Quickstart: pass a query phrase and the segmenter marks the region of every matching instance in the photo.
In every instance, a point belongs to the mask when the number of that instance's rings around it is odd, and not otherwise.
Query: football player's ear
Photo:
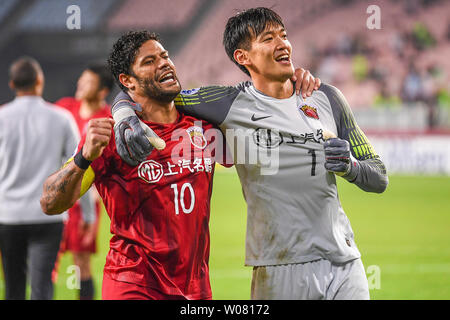
[[[135,89],[134,77],[133,76],[121,73],[119,76],[119,79],[120,83],[131,91],[134,91]]]
[[[241,65],[246,66],[248,66],[250,63],[249,57],[247,51],[242,49],[236,49],[234,52],[233,56],[236,62]]]
[[[44,88],[45,84],[45,80],[44,76],[42,72],[38,72],[38,73],[35,84],[35,89],[38,95],[42,95]]]

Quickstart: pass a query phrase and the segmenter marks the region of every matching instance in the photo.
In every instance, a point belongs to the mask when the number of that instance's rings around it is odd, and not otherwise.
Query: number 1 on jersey
[[[310,150],[309,149],[308,154],[311,154],[312,158],[312,159],[311,176],[315,176],[316,160],[316,155],[315,150]]]
[[[174,200],[175,214],[178,215],[179,213],[179,203],[184,214],[190,214],[193,210],[195,202],[195,194],[192,185],[189,183],[184,183],[181,188],[180,192],[178,192],[178,188],[177,184],[171,184],[171,187],[174,191]],[[188,188],[190,192],[191,198],[191,202],[189,208],[186,208],[185,202],[184,200],[184,196],[186,189],[187,188]]]

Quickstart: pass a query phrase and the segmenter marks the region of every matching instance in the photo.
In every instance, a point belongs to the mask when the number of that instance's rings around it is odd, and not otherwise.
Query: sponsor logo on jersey
[[[196,126],[192,126],[187,129],[186,130],[189,136],[191,143],[191,144],[200,149],[204,149],[207,145],[207,141],[203,133],[203,129],[200,127]]]
[[[256,145],[263,148],[268,149],[272,149],[277,147],[284,143],[291,146],[299,145],[303,145],[309,142],[319,143],[323,143],[325,140],[323,136],[323,129],[317,129],[316,132],[303,133],[296,135],[283,133],[277,130],[268,129],[264,128],[257,128],[253,133],[253,139]]]
[[[257,121],[271,117],[271,115],[266,116],[256,117],[254,113],[251,118],[252,121]]]
[[[301,111],[308,117],[316,119],[319,119],[318,112],[317,114],[317,109],[311,106],[304,104],[299,106],[299,110]]]
[[[262,128],[258,128],[253,132],[253,137],[255,144],[263,148],[268,149],[272,149],[277,147],[283,142],[283,138],[280,132],[276,130]]]
[[[141,163],[138,168],[138,176],[143,180],[148,183],[155,183],[159,181],[163,177],[168,177],[185,173],[193,173],[202,172],[211,173],[213,170],[214,162],[212,158],[206,157],[205,158],[199,157],[195,157],[192,161],[189,159],[180,159],[174,163],[175,162],[169,161],[165,161],[165,166],[153,160],[148,160]]]
[[[163,175],[164,174],[163,167],[162,165],[157,162],[153,160],[149,160],[141,163],[138,168],[138,176],[145,181],[149,183],[154,183],[159,181]]]
[[[182,89],[181,94],[184,95],[192,95],[196,93],[201,89],[199,88],[193,88],[195,89],[183,90]]]

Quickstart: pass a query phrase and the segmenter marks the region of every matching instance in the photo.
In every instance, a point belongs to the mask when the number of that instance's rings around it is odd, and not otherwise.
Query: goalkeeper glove
[[[114,127],[116,147],[119,155],[126,163],[132,166],[135,166],[144,161],[151,153],[155,147],[159,150],[164,149],[165,143],[157,134],[139,119],[135,113],[135,111],[142,111],[141,106],[128,100],[130,99],[128,95],[122,92],[116,97],[116,101],[112,107],[112,114],[115,121]],[[124,94],[127,99],[120,99]]]
[[[356,160],[351,155],[349,142],[345,140],[338,138],[331,138],[326,140],[324,144],[325,156],[325,168],[329,171],[335,173],[336,175],[345,177],[350,173],[353,165]]]

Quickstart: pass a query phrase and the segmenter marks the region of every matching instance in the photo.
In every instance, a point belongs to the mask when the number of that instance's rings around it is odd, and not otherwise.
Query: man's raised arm
[[[106,118],[90,119],[88,126],[85,143],[79,152],[62,168],[47,178],[43,187],[43,193],[40,200],[42,210],[49,215],[59,214],[65,211],[74,205],[77,200],[88,190],[93,181],[94,176],[90,166],[91,162],[100,157],[104,149],[109,143],[114,122],[112,119]]]
[[[116,140],[116,146],[119,156],[127,163],[132,166],[137,166],[140,162],[144,161],[152,151],[154,147],[158,148],[153,142],[149,142],[149,138],[159,138],[151,129],[140,121],[134,111],[142,111],[140,105],[134,102],[130,96],[125,92],[121,91],[115,98],[111,107],[111,112],[116,122],[114,127]],[[182,109],[187,106],[195,117],[217,124],[215,120],[220,112],[217,108],[213,109],[202,103],[203,109],[208,110],[205,114],[198,114],[198,106],[195,108],[189,108],[199,104],[203,99],[196,99],[195,94],[190,93],[201,89],[205,93],[212,90],[217,95],[221,95],[220,100],[228,96],[228,99],[234,99],[231,97],[235,92],[234,87],[214,86],[209,86],[185,91],[185,100],[182,94],[177,96],[175,100],[175,104]],[[297,94],[301,93],[304,98],[311,95],[313,91],[318,89],[321,84],[320,79],[313,77],[309,71],[302,68],[297,68],[294,75],[291,79],[295,84],[295,90]],[[207,102],[213,103],[217,101],[217,96]],[[211,118],[207,116],[211,114]]]

